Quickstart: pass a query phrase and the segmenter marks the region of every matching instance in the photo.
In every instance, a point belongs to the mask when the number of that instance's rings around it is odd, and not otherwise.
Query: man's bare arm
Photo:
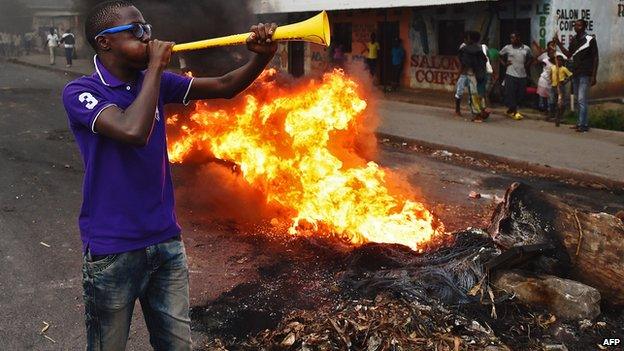
[[[133,103],[127,109],[122,110],[114,106],[104,109],[96,121],[94,130],[98,133],[119,141],[139,146],[143,146],[148,143],[154,123],[162,74],[169,61],[171,54],[172,42],[165,42],[153,40],[148,43],[149,57],[150,59],[141,90]]]
[[[249,62],[241,67],[226,74],[220,77],[212,78],[196,78],[193,82],[188,97],[190,100],[199,99],[222,98],[232,98],[245,89],[258,77],[273,57],[277,49],[277,44],[271,38],[277,27],[275,24],[261,24],[251,27],[251,34],[247,39],[247,46],[254,54]]]

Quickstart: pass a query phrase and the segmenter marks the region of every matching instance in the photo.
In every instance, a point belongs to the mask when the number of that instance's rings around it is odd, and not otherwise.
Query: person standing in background
[[[455,116],[461,117],[461,102],[465,88],[469,85],[469,81],[467,73],[468,67],[463,65],[461,59],[459,60],[460,66],[460,73],[455,86],[455,92],[454,96],[455,100]],[[461,51],[467,44],[470,40],[468,36],[468,31],[464,35],[464,40],[460,45],[458,49],[458,59],[462,53]]]
[[[32,42],[34,37],[34,33],[30,32],[28,32],[24,34],[24,44],[25,54],[28,55],[29,55],[32,48]]]
[[[405,51],[402,45],[402,40],[397,37],[394,42],[393,47],[391,51],[392,75],[392,89],[397,90],[400,85],[401,74],[404,65],[405,55]]]
[[[57,34],[55,32],[54,28],[50,28],[49,33],[46,38],[46,42],[49,52],[50,61],[50,65],[54,65],[55,63],[55,53],[54,51],[58,44],[59,39]]]
[[[72,59],[74,50],[75,42],[75,36],[72,32],[71,34],[71,29],[67,29],[63,35],[62,36],[60,41],[64,46],[66,61],[66,67],[71,67],[72,65]]]
[[[14,52],[14,56],[21,56],[22,52],[23,42],[23,37],[22,35],[18,33],[19,34],[14,34],[13,38]]]
[[[465,45],[459,50],[459,58],[462,68],[468,78],[468,87],[470,98],[470,105],[473,116],[472,121],[477,122],[481,122],[488,118],[489,114],[486,110],[484,104],[484,97],[486,89],[487,70],[486,66],[487,58],[480,43],[481,36],[479,32],[469,30],[466,34]]]
[[[537,92],[538,98],[538,109],[542,112],[548,112],[548,116],[547,121],[551,121],[554,120],[555,111],[552,107],[554,106],[554,100],[550,99],[551,85],[551,67],[554,63],[555,56],[555,47],[553,46],[554,42],[548,44],[545,50],[541,48],[537,42],[533,40],[532,47],[537,57],[536,64],[542,68],[542,72],[538,80]]]
[[[551,85],[551,90],[552,100],[556,105],[552,106],[552,110],[554,111],[554,118],[556,126],[558,127],[566,106],[565,101],[565,85],[573,74],[565,67],[566,61],[563,53],[557,53],[553,60],[553,63],[550,68],[551,78],[550,77]]]
[[[0,32],[0,55],[7,57],[9,56],[9,48],[8,37],[8,33],[2,32]]]
[[[367,53],[366,57],[366,61],[368,69],[373,79],[375,76],[377,64],[378,53],[380,49],[380,44],[376,41],[376,37],[375,33],[371,33],[370,38],[370,42],[366,43],[366,48],[362,52],[362,54]]]
[[[519,33],[513,32],[510,36],[511,44],[506,45],[499,53],[501,61],[506,68],[506,74],[504,80],[505,101],[508,109],[506,114],[515,120],[520,120],[524,118],[518,111],[518,107],[524,98],[526,87],[529,69],[532,59],[532,53],[530,48],[522,43]]]
[[[589,132],[588,109],[589,89],[596,84],[596,78],[599,61],[599,55],[595,37],[586,33],[587,23],[584,19],[580,19],[574,22],[574,29],[576,33],[567,49],[563,45],[557,36],[555,42],[564,55],[572,61],[573,85],[574,94],[577,98],[578,104],[578,120],[577,125],[572,128],[579,132]]]

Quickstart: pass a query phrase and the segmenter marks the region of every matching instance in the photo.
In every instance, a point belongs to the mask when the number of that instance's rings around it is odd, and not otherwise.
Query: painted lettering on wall
[[[556,13],[558,21],[557,24],[557,29],[562,33],[560,37],[560,41],[565,45],[574,37],[574,22],[579,19],[583,19],[587,21],[587,32],[590,32],[594,30],[594,22],[591,16],[591,9],[557,9]]]
[[[315,74],[320,74],[327,71],[330,67],[330,58],[327,49],[324,48],[318,45],[312,45],[308,44],[310,59],[309,64],[310,72],[308,73]]]
[[[620,4],[617,5],[617,16],[620,17],[624,17],[624,0],[620,0]]]
[[[550,3],[537,3],[536,6],[536,14],[538,17],[538,40],[539,44],[542,48],[546,47],[547,40],[546,39],[546,24],[547,18],[550,13]]]
[[[454,85],[459,76],[460,64],[458,59],[456,56],[412,55],[410,64],[413,69],[416,81],[419,83],[428,83],[440,85]]]
[[[287,44],[281,41],[278,45],[278,49],[270,65],[271,67],[275,68],[280,71],[284,72],[288,72],[288,57]]]

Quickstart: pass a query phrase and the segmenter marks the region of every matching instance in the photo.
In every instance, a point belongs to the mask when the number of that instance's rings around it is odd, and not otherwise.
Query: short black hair
[[[97,51],[97,47],[95,37],[97,34],[106,29],[111,27],[115,20],[119,18],[118,9],[133,6],[132,2],[115,0],[116,1],[109,1],[103,2],[95,6],[90,12],[86,18],[85,23],[85,35],[90,45]]]
[[[587,20],[583,19],[577,19],[576,21],[581,23],[583,24],[583,28],[587,28],[588,23]]]
[[[477,43],[479,42],[481,38],[481,34],[479,32],[475,31],[469,31],[468,34],[468,36],[473,43]]]

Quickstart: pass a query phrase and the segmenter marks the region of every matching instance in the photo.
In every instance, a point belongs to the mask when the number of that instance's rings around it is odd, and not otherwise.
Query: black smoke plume
[[[226,1],[218,0],[190,1],[186,0],[140,0],[132,2],[141,11],[145,20],[153,25],[153,38],[174,41],[178,43],[201,40],[216,37],[247,32],[256,20],[250,6],[251,0],[230,0]],[[227,47],[225,48],[213,48],[199,51],[184,53],[183,55],[188,67],[196,76],[218,76],[238,67],[245,63],[249,54],[244,47]],[[98,0],[75,0],[75,7],[83,20],[92,7],[104,1]],[[177,64],[178,55],[172,58],[172,64]],[[84,32],[82,25],[80,35]]]
[[[27,7],[23,2],[14,0],[0,0],[0,32],[16,34],[22,34],[31,31],[31,27],[33,23],[32,10]]]

